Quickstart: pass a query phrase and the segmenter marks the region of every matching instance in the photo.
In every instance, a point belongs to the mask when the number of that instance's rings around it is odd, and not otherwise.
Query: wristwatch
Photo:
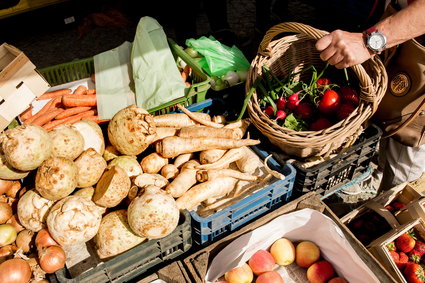
[[[379,32],[375,27],[372,27],[368,29],[362,34],[364,34],[366,43],[366,47],[374,53],[376,54],[380,54],[386,47],[386,39],[385,35]]]

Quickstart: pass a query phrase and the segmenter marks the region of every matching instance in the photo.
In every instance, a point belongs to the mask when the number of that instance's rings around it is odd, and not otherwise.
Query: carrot
[[[53,120],[43,125],[42,127],[49,131],[55,127],[62,124],[68,124],[66,123],[72,124],[77,122],[89,116],[93,116],[95,115],[95,111],[94,110],[90,110],[88,111],[71,116],[68,117],[63,119]]]
[[[65,109],[65,110],[56,117],[54,118],[57,119],[61,119],[66,118],[73,115],[87,111],[91,109],[92,109],[92,107],[86,106],[82,106],[80,107],[74,107]]]
[[[181,75],[183,79],[184,82],[187,82],[188,79],[190,74],[191,68],[189,65],[186,65],[181,73]]]
[[[86,89],[88,90],[84,93],[88,95],[95,94],[96,94],[96,89]]]
[[[237,181],[237,179],[230,177],[221,177],[216,179],[204,182],[194,186],[191,188],[180,197],[176,201],[178,208],[182,210],[184,209],[191,210],[204,201],[211,198],[219,197],[225,195],[233,190]]]
[[[57,115],[64,111],[64,109],[60,108],[56,108],[51,110],[50,110],[37,118],[31,122],[31,124],[36,125],[42,126],[47,123],[54,119]]]
[[[31,123],[36,119],[41,116],[53,107],[54,103],[56,102],[55,99],[52,99],[44,105],[40,110],[31,117],[24,121],[24,124],[29,124]]]
[[[71,89],[66,88],[64,89],[60,89],[55,91],[47,92],[43,94],[37,98],[35,99],[38,100],[43,100],[50,99],[63,96],[71,93]]]
[[[181,154],[185,153],[196,152],[205,150],[210,149],[228,149],[246,146],[259,144],[261,142],[259,140],[249,139],[234,139],[212,138],[183,138],[174,136],[170,136],[156,142],[156,152],[166,158],[173,158]]]
[[[96,95],[90,95],[72,94],[74,95],[64,96],[62,98],[62,104],[66,107],[88,106],[96,106],[97,104]]]
[[[95,115],[93,116],[89,116],[84,118],[84,120],[90,120],[96,122],[98,124],[106,123],[110,121],[112,119],[100,119],[99,116]]]
[[[32,116],[32,111],[33,107],[31,104],[27,109],[22,112],[19,117],[20,117],[21,121],[25,121],[26,120]]]
[[[86,93],[87,89],[87,87],[83,85],[78,86],[74,91],[73,94],[76,95],[82,95]]]

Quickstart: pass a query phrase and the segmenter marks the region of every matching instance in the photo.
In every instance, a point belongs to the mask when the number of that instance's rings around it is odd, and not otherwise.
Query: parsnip
[[[240,120],[236,122],[227,124],[224,128],[229,129],[233,129],[234,134],[235,138],[242,138],[245,134],[247,130],[247,129],[251,123],[251,121],[249,118],[245,118],[247,119]]]
[[[191,210],[193,209],[202,202],[210,198],[213,198],[225,195],[234,189],[237,179],[230,177],[224,177],[205,182],[199,184],[194,186],[175,201],[180,210],[184,209]]]
[[[208,126],[214,128],[221,128],[225,125],[213,122],[210,120],[206,120],[198,118],[198,116],[193,113],[199,113],[197,112],[192,112],[188,110],[183,106],[179,104],[175,105],[183,112],[187,115],[193,120],[197,122],[202,125]]]
[[[156,152],[160,154],[163,158],[173,158],[181,154],[201,151],[209,149],[227,149],[236,148],[244,146],[255,145],[260,143],[260,140],[248,139],[234,139],[212,138],[184,138],[173,136],[171,137],[167,137],[161,140],[156,143]]]
[[[154,142],[155,142],[164,138],[168,136],[173,136],[177,134],[179,130],[178,128],[166,127],[157,127],[156,130],[156,135],[153,141]]]
[[[168,158],[165,158],[155,152],[152,153],[146,156],[141,160],[140,164],[142,168],[143,172],[153,174],[160,172],[160,171],[164,165],[168,164]]]
[[[169,194],[175,198],[179,197],[192,187],[197,182],[196,175],[197,169],[194,168],[200,163],[196,160],[191,160],[186,162],[182,168],[180,172],[174,179],[165,189]]]
[[[187,138],[217,138],[236,139],[241,138],[240,133],[241,131],[237,128],[233,129],[219,128],[213,128],[205,126],[190,126],[192,127],[187,127],[181,128],[177,135],[177,136]]]
[[[204,182],[216,179],[222,177],[232,177],[239,180],[253,181],[257,180],[258,176],[245,174],[237,170],[229,169],[208,170],[202,169],[203,170],[198,170],[196,174],[196,178],[198,182]]]
[[[182,154],[176,157],[174,161],[174,165],[178,168],[180,168],[183,164],[192,159],[193,159],[194,155],[194,153],[185,153],[187,154]]]
[[[261,161],[257,154],[247,147],[243,147],[243,152],[242,157],[235,162],[238,168],[241,172],[248,173],[253,173],[259,166]]]
[[[200,151],[199,158],[201,164],[206,164],[213,163],[217,161],[225,154],[227,150],[219,149],[211,149],[209,150],[205,150],[201,152]]]
[[[179,173],[179,169],[173,164],[167,164],[163,166],[161,170],[161,175],[167,179],[174,179]]]
[[[162,188],[168,185],[169,181],[161,175],[159,174],[154,174],[144,173],[134,178],[133,183],[140,188],[144,188],[144,187],[152,185],[157,187]]]
[[[171,114],[166,114],[154,116],[153,119],[154,122],[157,127],[167,127],[176,128],[178,129],[183,127],[192,126],[198,124],[200,124],[193,120],[190,117],[184,113],[175,113]],[[197,118],[208,121],[208,120],[211,121],[211,117],[209,114],[200,112],[191,113],[197,117]]]
[[[244,153],[243,147],[239,147],[241,148],[234,148],[230,149],[217,161],[213,163],[207,164],[203,164],[196,167],[198,169],[223,169],[228,167],[230,163],[237,161],[237,160],[242,158]]]

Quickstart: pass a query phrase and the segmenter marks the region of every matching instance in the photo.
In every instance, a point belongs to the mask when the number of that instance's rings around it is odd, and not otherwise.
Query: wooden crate
[[[402,273],[398,268],[392,259],[390,255],[386,246],[397,238],[404,233],[408,231],[413,228],[417,236],[422,239],[425,239],[425,222],[421,219],[417,219],[410,222],[411,223],[406,223],[396,228],[377,239],[370,244],[369,250],[394,277],[399,282],[407,283],[407,282]]]
[[[309,208],[317,210],[329,217],[340,227],[348,241],[361,259],[375,274],[378,279],[382,282],[396,282],[393,277],[376,259],[353,235],[340,221],[336,215],[331,211],[329,207],[320,200],[320,196],[313,192],[310,192],[292,201],[278,209],[260,218],[248,225],[207,247],[195,252],[183,259],[183,263],[189,274],[193,282],[203,282],[209,265],[214,257],[226,246],[235,239],[243,234],[251,231],[267,223],[273,219],[281,215],[297,210],[305,208]]]
[[[22,51],[4,42],[0,47],[0,131],[6,128],[15,117],[22,113],[30,104],[34,99],[44,93],[50,86],[40,74],[36,70],[35,66]]]

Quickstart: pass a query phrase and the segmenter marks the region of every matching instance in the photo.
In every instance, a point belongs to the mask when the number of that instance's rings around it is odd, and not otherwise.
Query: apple
[[[311,241],[305,240],[297,244],[296,249],[296,254],[295,261],[298,266],[302,267],[307,268],[315,262],[319,260],[320,256],[320,249],[315,243]]]
[[[331,279],[327,282],[330,283],[347,283],[349,282],[345,279],[341,277],[335,277]]]
[[[325,283],[332,278],[336,276],[335,271],[331,263],[325,260],[321,260],[312,264],[307,270],[307,279],[308,279],[310,283]]]
[[[255,282],[258,283],[284,283],[284,281],[280,274],[278,272],[274,271],[270,271],[263,273],[258,276]]]
[[[289,240],[286,238],[280,238],[275,241],[272,245],[270,249],[270,252],[275,260],[276,263],[284,266],[289,265],[295,261],[295,247],[293,243]]]
[[[258,276],[262,273],[269,271],[272,271],[275,265],[275,261],[271,253],[265,250],[259,250],[253,254],[249,260],[248,263],[254,274]]]
[[[249,283],[253,281],[253,273],[251,269],[247,263],[244,263],[244,264],[238,267],[234,268],[230,270],[225,273],[225,280],[229,283]]]

